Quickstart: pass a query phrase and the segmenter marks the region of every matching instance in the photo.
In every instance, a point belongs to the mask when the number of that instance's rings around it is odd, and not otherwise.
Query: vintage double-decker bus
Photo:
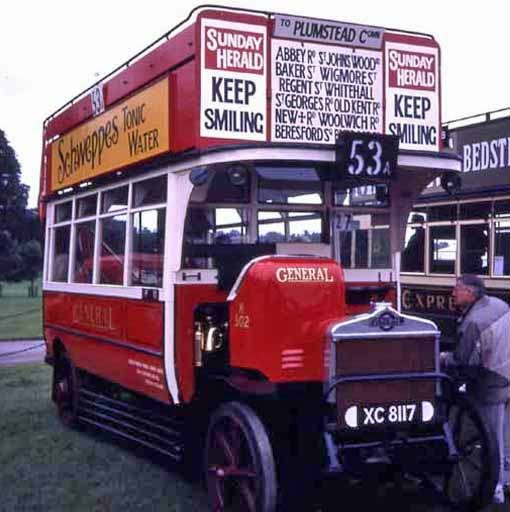
[[[405,312],[422,315],[436,322],[441,329],[445,346],[454,344],[457,313],[451,298],[451,291],[457,276],[468,273],[478,275],[483,278],[489,294],[510,302],[510,108],[448,122],[442,128],[448,145],[462,157],[462,171],[461,179],[453,194],[446,193],[435,179],[420,195],[409,216],[402,257],[402,307]]]
[[[137,442],[176,461],[202,468],[213,510],[274,511],[279,503],[294,510],[316,503],[317,483],[324,474],[361,475],[381,465],[419,475],[450,500],[476,506],[490,497],[495,476],[491,441],[474,410],[456,393],[456,386],[439,368],[438,330],[432,322],[400,314],[400,255],[408,214],[422,188],[435,177],[460,170],[459,158],[440,144],[440,52],[437,42],[429,35],[294,16],[210,7],[195,10],[185,22],[50,116],[44,123],[40,210],[45,219],[44,326],[48,362],[54,366],[52,395],[63,423],[92,425]],[[476,459],[467,483],[463,470],[465,459]]]

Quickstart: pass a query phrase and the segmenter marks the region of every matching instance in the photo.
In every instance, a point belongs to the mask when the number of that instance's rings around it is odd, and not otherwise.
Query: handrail
[[[495,117],[495,114],[499,114],[503,112],[508,112],[508,116],[510,117],[510,107],[504,107],[504,108],[482,113],[471,115],[448,121],[442,124],[445,127],[452,128],[450,125],[454,123],[458,123],[466,121],[471,121],[480,118],[484,118],[479,121],[480,123],[484,122],[488,122],[496,119],[500,119],[507,116],[499,116]],[[460,126],[467,126],[465,125],[475,124],[474,122],[472,123],[464,123]]]

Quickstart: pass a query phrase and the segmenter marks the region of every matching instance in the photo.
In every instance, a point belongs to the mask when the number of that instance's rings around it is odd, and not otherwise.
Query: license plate
[[[344,415],[345,422],[349,428],[354,428],[370,427],[381,425],[389,425],[406,424],[431,421],[434,416],[434,408],[431,402],[425,401],[415,403],[410,403],[383,405],[359,406],[352,406],[347,409]]]

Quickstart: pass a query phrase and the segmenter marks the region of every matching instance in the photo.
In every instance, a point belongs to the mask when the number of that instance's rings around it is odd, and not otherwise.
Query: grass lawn
[[[27,289],[29,285],[28,281],[16,283],[8,283],[2,282],[2,293],[0,297],[0,340],[22,339],[33,338],[42,338],[42,287],[39,279],[38,284],[38,297],[32,298],[28,297]]]
[[[208,510],[205,496],[199,484],[189,484],[167,468],[144,457],[137,456],[134,451],[118,445],[90,432],[80,432],[67,429],[61,425],[57,417],[55,407],[49,398],[51,368],[45,364],[4,368],[0,368],[0,488],[2,492],[0,503],[0,511],[91,511],[98,512],[142,510],[154,511],[204,512]]]
[[[168,512],[205,512],[209,510],[205,494],[199,484],[190,484],[163,464],[126,446],[120,446],[110,438],[90,431],[75,431],[63,427],[57,418],[56,409],[49,397],[50,391],[51,368],[43,364],[0,368],[0,506],[0,511],[125,512],[135,511]],[[408,512],[452,512],[451,509],[429,502],[423,495],[376,487],[362,483],[349,488],[335,484],[330,488],[330,498],[324,511],[341,510]],[[506,504],[487,507],[484,512],[508,511],[510,507]]]

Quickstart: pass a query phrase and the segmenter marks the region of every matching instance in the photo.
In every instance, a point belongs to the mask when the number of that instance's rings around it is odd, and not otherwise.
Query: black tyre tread
[[[485,442],[487,453],[487,457],[488,463],[485,467],[486,473],[486,477],[483,481],[477,494],[468,503],[460,504],[455,508],[460,510],[472,512],[480,510],[492,502],[494,490],[499,478],[499,453],[497,447],[497,443],[492,433],[487,428],[475,404],[467,396],[458,396],[455,405],[462,409],[467,410]]]
[[[272,449],[267,431],[262,422],[252,408],[243,403],[234,401],[223,404],[212,414],[209,424],[207,435],[206,449],[207,451],[208,442],[212,428],[219,419],[226,416],[230,417],[234,416],[248,433],[247,439],[248,443],[251,447],[252,453],[258,458],[257,463],[263,473],[263,479],[265,483],[265,487],[262,498],[264,502],[259,504],[259,508],[260,512],[273,512],[276,510],[277,496],[277,491],[276,468]],[[207,453],[205,457],[207,462]]]
[[[58,412],[60,419],[64,425],[70,428],[77,428],[79,423],[78,416],[78,410],[79,392],[80,384],[79,371],[74,364],[67,352],[62,352],[56,361],[54,368],[53,383],[53,393],[55,397],[55,402],[57,402]],[[58,382],[60,376],[60,372],[64,372],[68,372],[71,385],[71,412],[64,417],[61,412],[58,402],[58,397],[55,388]]]

